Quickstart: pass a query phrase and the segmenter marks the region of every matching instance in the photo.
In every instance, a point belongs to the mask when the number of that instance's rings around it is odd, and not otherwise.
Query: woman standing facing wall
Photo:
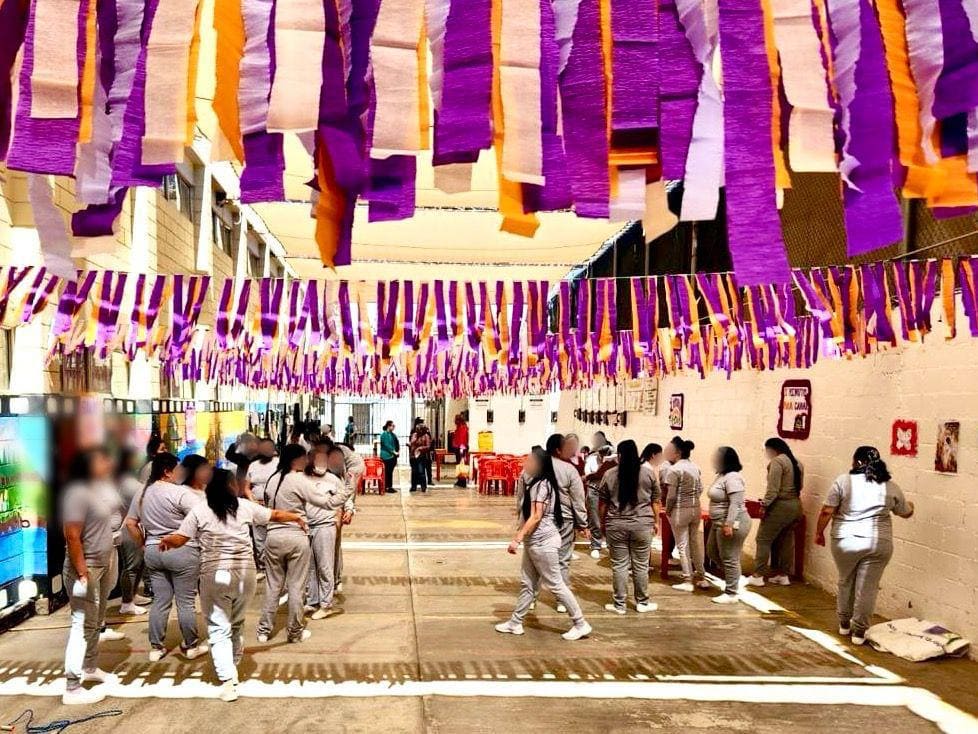
[[[770,438],[765,443],[765,451],[769,462],[767,472],[767,490],[761,502],[763,514],[756,540],[754,571],[747,581],[748,585],[760,587],[765,586],[765,578],[770,573],[772,557],[774,574],[769,576],[767,581],[777,585],[790,585],[789,573],[793,558],[793,527],[802,515],[800,496],[803,483],[803,469],[784,440],[780,438]]]

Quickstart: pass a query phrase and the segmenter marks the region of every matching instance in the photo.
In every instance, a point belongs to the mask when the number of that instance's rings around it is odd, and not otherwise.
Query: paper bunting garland
[[[539,224],[535,213],[569,209],[586,218],[662,220],[657,195],[664,181],[683,181],[682,220],[712,220],[724,185],[729,241],[738,280],[744,286],[790,282],[777,208],[792,171],[838,171],[849,254],[866,253],[902,240],[901,214],[894,191],[923,200],[941,218],[978,210],[978,46],[974,8],[957,0],[649,0],[338,0],[323,4],[300,0],[279,7],[271,0],[214,0],[213,29],[200,29],[200,0],[1,0],[0,5],[0,160],[13,170],[75,177],[79,210],[71,222],[76,237],[110,236],[130,186],[157,185],[176,168],[195,134],[197,69],[215,69],[211,156],[241,162],[241,200],[246,203],[284,200],[285,136],[299,135],[315,168],[309,194],[321,258],[326,266],[350,264],[354,206],[364,198],[373,222],[413,216],[419,154],[431,147],[437,186],[448,192],[469,189],[472,163],[495,147],[503,229],[531,237]],[[64,246],[57,236],[42,243],[45,249]],[[200,43],[212,31],[217,43]]]
[[[978,256],[957,260],[893,262],[792,271],[793,285],[741,286],[731,272],[574,281],[469,282],[245,280],[228,279],[213,287],[208,276],[133,275],[111,271],[76,272],[64,278],[43,267],[0,268],[0,323],[11,329],[31,322],[51,303],[57,303],[49,337],[51,357],[90,348],[99,360],[114,354],[155,360],[171,378],[318,393],[451,396],[571,389],[636,377],[693,372],[702,376],[715,372],[808,368],[820,359],[864,356],[900,343],[919,342],[932,330],[931,315],[940,285],[947,339],[954,336],[953,313],[960,303],[972,337],[978,337]]]

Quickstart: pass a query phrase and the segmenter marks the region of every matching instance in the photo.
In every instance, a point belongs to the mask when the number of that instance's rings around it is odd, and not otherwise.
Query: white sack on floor
[[[907,618],[873,625],[866,631],[866,639],[876,649],[885,651],[912,661],[921,661],[944,655],[963,656],[971,645],[969,641],[935,623],[915,618]]]

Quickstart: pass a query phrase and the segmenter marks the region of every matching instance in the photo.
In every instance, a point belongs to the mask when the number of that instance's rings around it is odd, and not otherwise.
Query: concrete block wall
[[[883,578],[877,612],[892,618],[915,616],[939,622],[973,640],[978,640],[978,467],[978,383],[974,379],[978,341],[961,332],[954,341],[945,342],[943,324],[921,345],[910,345],[870,356],[841,362],[823,359],[811,370],[735,374],[729,381],[721,374],[702,380],[695,376],[668,377],[659,381],[658,414],[628,414],[627,428],[588,425],[574,420],[577,393],[563,392],[557,429],[580,432],[584,438],[600,428],[614,441],[632,437],[641,447],[650,440],[663,444],[679,432],[669,430],[667,416],[669,394],[685,394],[685,424],[682,435],[698,444],[693,457],[710,478],[710,452],[723,443],[736,448],[744,464],[749,498],[763,496],[766,461],[763,454],[763,440],[775,435],[781,386],[784,379],[810,379],[813,387],[813,413],[810,439],[791,442],[794,451],[807,469],[803,501],[808,523],[806,577],[810,582],[833,592],[837,577],[829,551],[813,544],[815,520],[833,478],[849,469],[853,449],[862,443],[878,446],[896,480],[916,506],[916,515],[909,520],[894,518],[895,554]],[[961,428],[958,474],[942,474],[933,470],[939,421],[960,420]],[[918,421],[920,444],[916,458],[889,456],[891,425],[898,418]],[[606,390],[605,409],[613,409]]]

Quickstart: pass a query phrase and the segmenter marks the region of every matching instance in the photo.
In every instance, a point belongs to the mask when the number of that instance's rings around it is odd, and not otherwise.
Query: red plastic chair
[[[365,467],[365,471],[360,480],[358,491],[361,494],[367,494],[368,490],[380,494],[384,494],[386,490],[385,481],[385,469],[383,461],[374,457],[369,457],[364,459]]]
[[[511,483],[510,472],[506,461],[495,459],[483,459],[480,463],[479,494],[506,495],[511,493],[510,487]]]

